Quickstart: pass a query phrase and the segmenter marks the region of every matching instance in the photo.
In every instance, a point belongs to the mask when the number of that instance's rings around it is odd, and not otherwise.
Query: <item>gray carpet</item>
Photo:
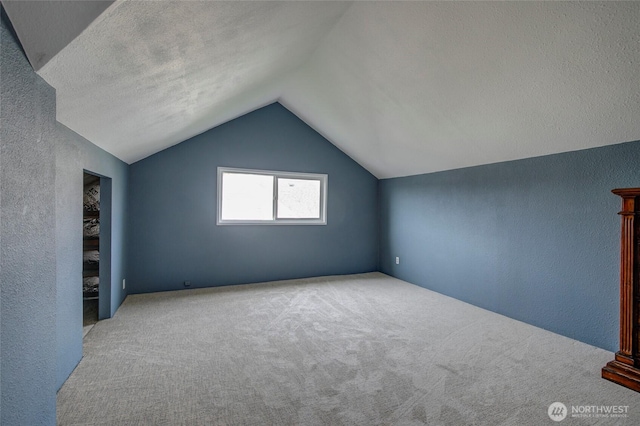
[[[599,378],[601,367],[614,357],[611,353],[457,301],[379,273],[307,279],[271,283],[129,296],[112,319],[99,322],[85,338],[85,357],[58,394],[58,424],[63,425],[531,425],[554,424],[546,413],[551,402],[563,402],[571,413],[572,406],[628,406],[627,418],[568,418],[557,424],[640,424],[640,394]]]

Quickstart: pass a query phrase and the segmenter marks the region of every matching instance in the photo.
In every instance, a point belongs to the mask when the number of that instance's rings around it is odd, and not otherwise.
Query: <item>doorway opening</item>
[[[100,290],[100,185],[101,177],[85,172],[83,182],[83,268],[82,272],[83,276],[82,292],[83,296],[83,338],[99,320]]]

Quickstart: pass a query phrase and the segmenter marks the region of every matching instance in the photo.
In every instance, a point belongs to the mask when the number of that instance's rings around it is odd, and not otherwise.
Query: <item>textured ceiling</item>
[[[380,178],[445,170],[574,150],[640,139],[640,3],[458,2],[367,3],[354,4],[338,22],[315,55],[286,87],[282,96],[282,103]]]
[[[288,73],[296,69],[308,59],[349,4],[336,2],[261,2],[125,1],[114,3],[78,37],[44,66],[38,73],[57,90],[57,116],[58,120],[99,146],[130,163],[173,145],[231,119],[277,100]]]
[[[278,100],[379,178],[424,173],[594,147],[640,139],[640,2],[235,2],[117,1],[38,71],[57,91],[58,120],[111,153],[131,163],[245,113]],[[9,14],[22,41],[21,23]]]
[[[12,1],[2,1],[11,16],[11,19],[30,62],[36,71],[43,66],[61,50],[81,33],[86,27],[112,4],[114,0],[102,1],[98,0],[86,1],[20,1],[16,0]]]

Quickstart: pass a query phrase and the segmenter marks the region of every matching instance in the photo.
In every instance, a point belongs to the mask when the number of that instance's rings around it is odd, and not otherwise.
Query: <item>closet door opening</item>
[[[83,201],[83,277],[82,284],[83,306],[83,338],[99,320],[100,290],[100,189],[101,177],[84,172]]]

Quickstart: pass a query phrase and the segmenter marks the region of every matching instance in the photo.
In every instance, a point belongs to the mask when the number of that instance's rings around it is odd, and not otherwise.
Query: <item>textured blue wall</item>
[[[110,238],[101,238],[101,264],[100,277],[100,319],[108,318],[113,315],[127,295],[121,284],[125,275],[126,243],[126,209],[129,166],[115,157],[91,143],[63,125],[57,122],[56,143],[56,249],[57,275],[57,388],[61,386],[82,357],[82,320],[83,316],[82,293],[82,219],[83,211],[82,198],[84,169],[107,178],[101,188],[101,236],[110,234]]]
[[[126,295],[120,286],[125,270],[125,238],[128,166],[56,121],[55,91],[35,73],[3,20],[2,25],[2,49],[0,53],[2,107],[1,111],[0,200],[0,279],[1,283],[0,302],[1,395],[0,425],[55,424],[55,394],[82,357],[82,210],[83,168],[111,178],[111,243],[107,255],[111,253],[110,281],[101,282],[103,318],[112,316]]]
[[[0,349],[0,376],[2,381],[0,387],[0,425],[27,425],[56,424],[55,370],[56,366],[55,304],[56,290],[55,225],[55,92],[32,69],[7,27],[3,17],[0,32],[0,96],[2,104],[0,111],[0,242]]]
[[[283,107],[276,103],[241,117],[131,165],[130,169],[129,274],[132,292],[148,292],[183,288],[183,281],[190,280],[193,288],[323,275],[357,273],[377,270],[377,179]],[[216,226],[216,175],[218,166],[328,174],[328,224],[324,226],[279,226],[257,225]]]
[[[619,300],[619,265],[620,199],[610,192],[613,188],[640,186],[640,141],[599,148],[430,174],[380,181],[380,266],[382,271],[399,278],[476,305],[584,342],[613,351],[618,348]],[[400,256],[400,265],[394,264],[395,256]]]

